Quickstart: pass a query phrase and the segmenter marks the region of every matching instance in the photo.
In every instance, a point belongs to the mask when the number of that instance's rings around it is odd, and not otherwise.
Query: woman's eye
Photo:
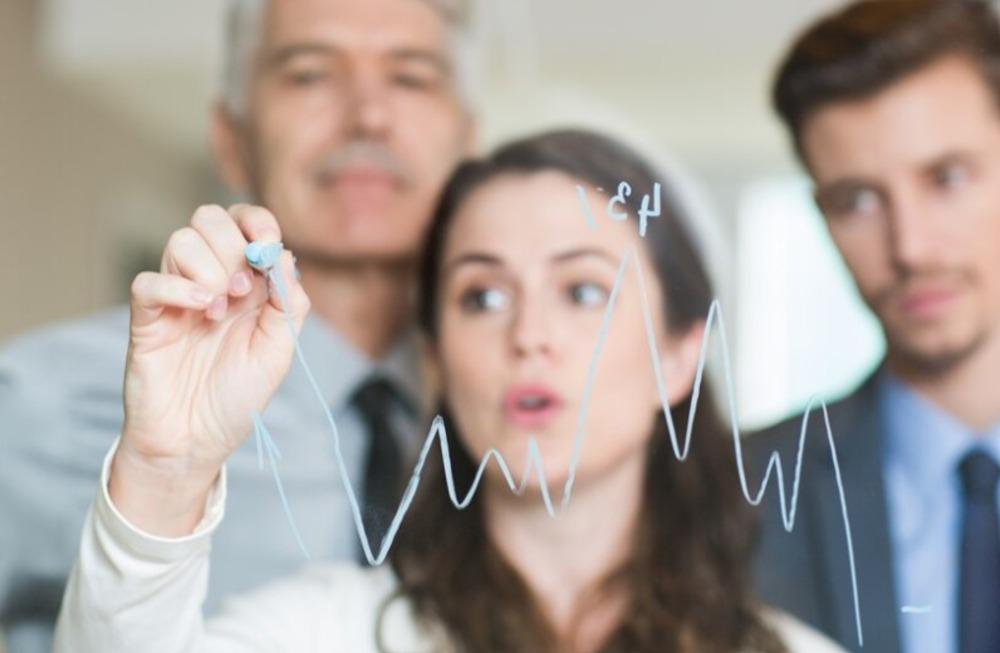
[[[583,306],[603,306],[608,301],[608,293],[602,286],[592,283],[579,283],[571,286],[569,290],[569,294],[573,303]]]
[[[509,303],[507,294],[501,290],[494,288],[477,288],[466,291],[460,298],[460,304],[463,310],[467,312],[490,312],[504,309]]]
[[[940,166],[933,170],[933,178],[936,185],[945,188],[950,188],[960,185],[968,176],[966,168],[956,163],[949,164]]]

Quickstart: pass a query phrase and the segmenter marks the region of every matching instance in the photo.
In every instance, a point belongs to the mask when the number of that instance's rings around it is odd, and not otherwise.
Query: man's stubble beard
[[[975,316],[976,323],[970,334],[963,337],[958,342],[941,345],[922,346],[916,339],[905,333],[894,333],[890,323],[883,316],[877,307],[873,307],[878,317],[887,341],[887,361],[892,367],[920,377],[932,378],[946,375],[960,367],[975,356],[989,340],[991,333],[988,325],[983,322],[981,316]],[[962,284],[966,290],[971,286],[972,282],[967,280]]]
[[[978,353],[989,338],[988,330],[980,326],[975,333],[963,343],[929,352],[917,345],[911,345],[906,337],[895,337],[883,326],[887,341],[887,361],[891,367],[923,377],[941,377],[960,367]]]

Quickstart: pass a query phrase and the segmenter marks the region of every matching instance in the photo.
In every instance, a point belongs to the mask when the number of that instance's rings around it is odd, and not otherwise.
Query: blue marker
[[[245,248],[245,256],[249,265],[256,270],[266,274],[272,268],[278,264],[284,246],[280,243],[260,241],[254,241]]]

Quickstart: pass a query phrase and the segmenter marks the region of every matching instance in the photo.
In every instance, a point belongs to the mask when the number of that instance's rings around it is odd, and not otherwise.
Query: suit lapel
[[[900,651],[898,627],[898,603],[896,599],[889,527],[881,465],[882,422],[873,376],[862,386],[852,399],[845,402],[842,411],[830,414],[831,426],[834,434],[853,547],[865,651],[896,653]],[[818,521],[816,553],[823,572],[820,576],[828,583],[830,603],[828,613],[833,617],[833,626],[841,641],[851,643],[850,649],[858,649],[857,625],[849,555],[836,472],[820,414],[816,414],[810,425],[811,454],[815,461],[816,478],[813,484],[812,501]]]

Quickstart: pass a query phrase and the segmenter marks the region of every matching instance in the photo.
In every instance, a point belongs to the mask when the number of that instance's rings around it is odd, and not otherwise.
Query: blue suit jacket
[[[859,647],[845,526],[833,462],[821,410],[811,412],[803,455],[800,494],[793,532],[787,532],[783,526],[774,472],[765,498],[759,509],[760,529],[754,564],[754,584],[760,598],[791,613],[837,640],[849,650],[882,653],[900,653],[899,604],[896,598],[886,498],[882,474],[882,422],[873,375],[852,395],[829,406],[829,414],[849,517],[857,575],[860,610],[864,647]],[[802,421],[801,414],[754,435],[746,441],[753,488],[759,487],[771,452],[779,450],[785,472],[786,500],[790,503]]]

